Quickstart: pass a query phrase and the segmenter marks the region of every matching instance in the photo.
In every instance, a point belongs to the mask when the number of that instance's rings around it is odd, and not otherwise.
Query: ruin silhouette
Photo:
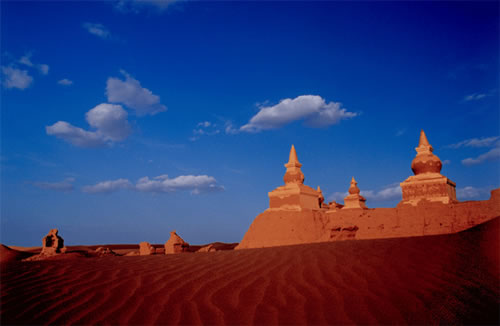
[[[292,145],[284,177],[285,185],[279,187],[269,193],[269,208],[255,218],[239,245],[235,249],[253,248],[355,239],[367,239],[405,237],[456,233],[500,216],[500,188],[492,190],[490,199],[482,201],[467,201],[461,202],[456,199],[455,183],[441,174],[442,161],[435,155],[423,129],[420,134],[419,144],[416,148],[417,153],[411,165],[414,174],[401,183],[402,199],[395,208],[368,208],[353,176],[343,205],[333,201],[327,204],[319,186],[316,190],[304,184],[305,178],[294,145]]]

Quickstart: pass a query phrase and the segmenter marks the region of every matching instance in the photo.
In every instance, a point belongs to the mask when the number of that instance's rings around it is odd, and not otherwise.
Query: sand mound
[[[21,260],[31,256],[33,254],[16,250],[15,250],[2,244],[0,244],[0,263],[5,264],[5,263],[9,263]]]
[[[396,239],[366,240],[325,243],[197,254],[92,258],[61,261],[16,262],[2,272],[1,311],[2,324],[266,324],[499,324],[499,220],[495,220],[458,234]]]

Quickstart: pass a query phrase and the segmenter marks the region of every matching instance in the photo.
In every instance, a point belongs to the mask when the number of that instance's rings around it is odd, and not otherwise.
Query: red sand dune
[[[3,264],[11,263],[17,261],[27,258],[33,255],[32,253],[17,250],[10,247],[8,247],[2,244],[0,244],[0,263]]]
[[[499,324],[499,218],[457,234],[394,239],[346,241],[208,253],[122,257],[82,258],[69,260],[18,262],[3,266],[1,274],[1,324],[255,324],[456,324]]]

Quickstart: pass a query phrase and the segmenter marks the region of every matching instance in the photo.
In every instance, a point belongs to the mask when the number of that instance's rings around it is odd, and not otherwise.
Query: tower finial
[[[419,146],[430,146],[430,145],[427,138],[425,133],[423,129],[422,129],[420,133]]]
[[[292,166],[301,167],[302,165],[299,161],[297,155],[294,145],[292,144],[289,156],[289,160],[287,164],[285,165],[287,168]]]
[[[300,169],[302,165],[299,161],[297,155],[294,145],[292,145],[289,156],[289,161],[285,165],[286,169],[287,168],[286,172],[284,176],[284,181],[286,184],[290,183],[294,183],[303,184],[304,180],[304,176],[301,170]]]

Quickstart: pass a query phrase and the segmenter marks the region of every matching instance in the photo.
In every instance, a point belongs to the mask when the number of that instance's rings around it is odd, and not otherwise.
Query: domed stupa
[[[437,156],[433,154],[433,148],[430,144],[426,136],[425,132],[421,129],[419,144],[415,149],[417,154],[413,160],[411,166],[414,176],[411,176],[400,184],[402,191],[403,200],[400,202],[403,204],[409,204],[416,205],[420,200],[437,201],[447,204],[456,201],[455,183],[439,173],[442,167],[442,162]]]
[[[365,204],[366,200],[363,196],[360,195],[360,190],[357,186],[357,183],[353,176],[352,178],[349,190],[348,189],[349,194],[344,199],[344,207],[341,209],[354,209],[356,208],[361,209],[365,209],[367,208]]]
[[[440,173],[442,167],[442,163],[438,157],[431,152],[433,152],[433,148],[429,143],[426,136],[424,131],[421,130],[419,145],[416,149],[417,154],[412,163],[411,168],[415,175],[418,175],[424,173]]]
[[[289,156],[289,161],[285,164],[286,170],[284,177],[283,177],[285,184],[268,193],[270,200],[270,209],[289,210],[316,209],[320,209],[320,202],[319,204],[320,193],[316,190],[308,186],[304,185],[304,175],[301,170],[302,165],[299,161],[297,155],[294,145],[292,145]]]

